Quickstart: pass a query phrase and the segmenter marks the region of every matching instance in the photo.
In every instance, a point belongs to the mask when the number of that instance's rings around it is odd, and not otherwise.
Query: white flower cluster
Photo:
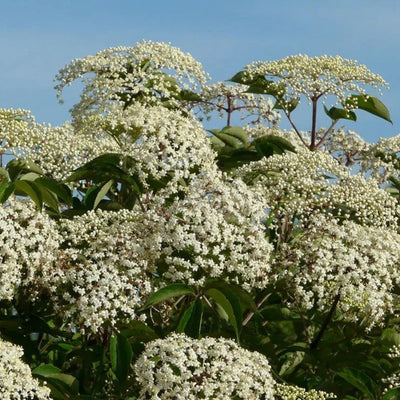
[[[215,162],[215,154],[211,147],[210,141],[200,123],[190,115],[184,116],[176,110],[172,111],[162,106],[144,106],[140,104],[134,104],[124,111],[117,107],[112,107],[107,117],[91,121],[90,129],[86,127],[85,134],[91,136],[104,129],[104,125],[118,129],[117,140],[119,144],[119,152],[130,157],[136,162],[132,172],[138,174],[144,184],[150,176],[154,179],[160,179],[168,177],[173,180],[171,184],[180,180],[189,178],[193,173],[197,174],[199,170],[204,171],[216,169]]]
[[[399,156],[400,152],[400,135],[389,138],[380,138],[376,144],[371,145],[368,151],[364,155],[361,164],[363,170],[371,175],[380,182],[384,183],[392,176],[397,179],[400,179],[400,160]]]
[[[280,60],[268,62],[259,61],[246,66],[245,69],[250,77],[261,75],[267,78],[284,83],[288,91],[286,95],[289,99],[303,95],[311,100],[332,95],[349,110],[355,107],[353,105],[345,103],[348,96],[354,93],[365,93],[364,87],[368,85],[375,89],[382,87],[388,87],[387,83],[380,75],[372,73],[365,65],[359,64],[356,61],[343,58],[339,56],[329,56],[325,55],[317,57],[311,57],[299,54],[287,57]]]
[[[3,400],[50,400],[50,389],[40,385],[38,381],[32,377],[31,371],[28,365],[24,363],[21,359],[23,352],[22,348],[0,339],[0,398]]]
[[[221,338],[217,339],[209,337],[196,340],[182,335],[174,334],[166,338],[153,341],[147,344],[145,350],[134,365],[134,370],[138,382],[141,387],[140,399],[172,399],[179,400],[212,399],[229,400],[233,398],[250,400],[255,399],[274,400],[274,382],[271,376],[268,361],[263,355],[240,348],[231,340]]]
[[[246,93],[248,86],[239,84],[237,85],[231,85],[220,82],[208,85],[205,85],[200,95],[204,101],[200,103],[200,107],[205,114],[209,114],[214,111],[218,112],[220,118],[226,117],[226,112],[234,110],[239,111],[242,120],[254,116],[257,122],[266,122],[275,125],[280,119],[280,114],[274,110],[274,104],[271,99],[261,95]]]
[[[309,391],[303,388],[297,386],[293,386],[284,384],[275,384],[275,399],[284,400],[324,400],[336,398],[335,394],[318,391],[313,389]]]
[[[224,277],[228,281],[240,284],[246,289],[265,287],[269,275],[272,246],[266,237],[262,222],[265,217],[264,203],[261,195],[253,191],[240,180],[224,182],[219,175],[210,176],[206,175],[193,180],[187,188],[187,193],[183,199],[176,198],[172,204],[167,207],[163,205],[156,211],[150,212],[158,221],[162,245],[162,252],[167,268],[162,277],[174,281],[183,281],[195,285],[202,285],[206,278]]]
[[[20,287],[26,287],[34,284],[37,279],[43,274],[46,269],[50,268],[55,260],[59,242],[55,222],[49,219],[47,215],[36,211],[32,202],[28,201],[22,201],[11,198],[7,203],[0,205],[0,284],[0,300],[11,300],[15,295]],[[31,293],[34,298],[34,294],[31,286]]]
[[[146,296],[153,290],[148,268],[152,266],[159,245],[147,231],[146,221],[141,219],[135,212],[124,210],[116,212],[105,212],[98,209],[76,217],[71,220],[62,220],[60,228],[62,239],[61,248],[54,266],[48,269],[42,283],[50,290],[55,309],[71,328],[96,331],[108,325],[113,325],[117,322],[138,318],[136,310],[143,305]]]
[[[397,301],[392,291],[394,286],[399,284],[400,278],[399,270],[400,250],[400,235],[386,228],[362,226],[351,221],[343,221],[322,214],[313,216],[308,222],[302,234],[291,242],[283,244],[275,262],[277,279],[283,279],[288,283],[297,302],[308,309],[315,307],[321,310],[327,310],[334,302],[336,295],[341,297],[337,308],[343,312],[343,317],[347,320],[357,321],[366,318],[369,327],[380,322],[386,313],[391,312],[393,303]]]
[[[276,155],[245,166],[237,173],[246,180],[252,180],[265,193],[266,203],[271,213],[279,217],[294,213],[301,213],[305,214],[322,209],[327,212],[335,210],[341,213],[343,217],[355,217],[361,224],[377,226],[397,226],[399,211],[395,198],[379,187],[377,181],[373,179],[365,179],[361,174],[351,175],[349,169],[342,165],[330,155],[322,151],[314,152],[304,148],[296,153],[286,153],[282,155]]]
[[[116,151],[118,147],[115,142],[106,137],[102,140],[89,135],[76,133],[70,125],[66,124],[56,127],[36,123],[32,115],[27,110],[0,109],[0,138],[2,138],[2,149],[0,149],[0,153],[7,152],[17,157],[29,159],[37,164],[41,167],[45,174],[49,174],[57,179],[64,179],[75,169],[81,166],[88,161],[104,153],[109,152]]]
[[[334,156],[340,163],[349,167],[360,160],[369,149],[371,144],[367,142],[357,133],[351,130],[346,131],[342,129],[336,129],[331,132],[324,141],[324,146],[325,150]]]
[[[64,87],[83,77],[85,87],[81,95],[81,101],[73,107],[72,114],[77,119],[93,114],[102,114],[108,111],[110,103],[125,105],[136,99],[140,101],[153,102],[159,98],[170,99],[171,94],[178,94],[181,89],[190,90],[195,90],[208,79],[208,75],[204,72],[200,63],[195,60],[192,56],[169,44],[147,41],[143,41],[132,47],[115,47],[101,51],[95,55],[73,60],[70,64],[63,68],[55,78],[60,82],[56,87],[60,99]]]

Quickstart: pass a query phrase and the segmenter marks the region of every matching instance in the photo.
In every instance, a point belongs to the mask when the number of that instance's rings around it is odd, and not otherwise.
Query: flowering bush
[[[400,397],[398,350],[400,339],[400,282],[399,177],[398,138],[381,139],[377,144],[366,143],[357,132],[334,128],[339,120],[355,120],[360,108],[390,122],[390,114],[382,102],[367,91],[387,86],[383,78],[355,62],[338,57],[291,56],[279,61],[252,63],[231,78],[232,83],[207,84],[208,76],[190,55],[165,43],[142,42],[133,47],[116,47],[72,62],[57,74],[59,97],[65,87],[82,78],[84,86],[80,101],[72,110],[72,122],[56,127],[37,123],[27,110],[0,109],[1,161],[5,155],[13,159],[0,169],[0,393],[5,399],[108,400],[159,399],[255,399],[300,400],[351,399],[390,400]],[[312,126],[303,131],[293,121],[301,97],[311,103]],[[200,122],[217,114],[227,125],[206,131]],[[334,102],[330,108],[323,104],[329,128],[318,127],[320,101]],[[281,114],[292,124],[289,132],[278,128]],[[243,127],[231,125],[237,114],[247,122]]]

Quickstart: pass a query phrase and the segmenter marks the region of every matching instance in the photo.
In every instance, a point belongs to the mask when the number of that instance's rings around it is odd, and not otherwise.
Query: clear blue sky
[[[53,79],[58,70],[74,58],[83,57],[108,47],[120,45],[132,45],[143,39],[169,42],[190,53],[201,62],[215,81],[227,79],[253,60],[272,60],[299,53],[315,56],[324,54],[341,56],[357,60],[383,76],[391,85],[390,91],[385,91],[381,99],[390,109],[394,125],[360,111],[358,123],[345,123],[349,128],[356,130],[367,140],[374,141],[381,136],[387,137],[400,133],[400,2],[396,0],[337,0],[333,1],[313,0],[229,0],[202,0],[196,1],[146,0],[2,0],[0,15],[0,107],[29,108],[39,121],[58,124],[69,118],[68,110],[77,98],[76,91],[69,91],[64,105],[58,105],[55,95]],[[304,130],[308,125],[308,116],[298,116]]]

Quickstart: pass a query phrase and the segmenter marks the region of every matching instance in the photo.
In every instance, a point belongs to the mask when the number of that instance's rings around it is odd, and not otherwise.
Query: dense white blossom
[[[246,289],[264,287],[269,279],[270,262],[272,247],[265,235],[265,229],[262,222],[265,217],[264,203],[261,195],[252,190],[239,180],[223,181],[222,176],[216,175],[206,175],[193,180],[188,186],[184,198],[176,198],[171,205],[163,204],[151,213],[151,218],[157,218],[162,242],[162,254],[167,268],[161,277],[173,281],[183,281],[196,285],[202,285],[207,278],[224,278],[229,281],[240,284]]]
[[[274,381],[271,376],[268,361],[263,355],[243,349],[231,340],[221,338],[217,339],[209,337],[196,340],[183,335],[174,334],[166,338],[153,341],[147,344],[144,351],[135,364],[134,369],[138,382],[141,387],[140,399],[150,398],[155,400],[160,399],[193,400],[201,398],[227,400],[234,398],[250,400],[255,399],[274,399],[273,392]]]
[[[367,179],[361,174],[351,175],[349,169],[342,165],[329,154],[322,151],[313,152],[304,148],[296,153],[286,153],[282,155],[275,155],[270,158],[251,163],[236,173],[254,184],[264,191],[266,206],[276,218],[293,214],[304,215],[320,210],[328,212],[341,214],[342,218],[357,218],[360,224],[384,227],[389,226],[393,228],[397,226],[399,214],[399,208],[394,197],[381,188],[375,179]]]
[[[321,97],[325,97],[329,95],[335,96],[338,102],[342,103],[345,108],[350,109],[356,107],[345,102],[349,95],[354,94],[365,93],[365,86],[368,85],[375,89],[389,86],[380,75],[371,72],[365,65],[358,64],[357,61],[346,59],[339,56],[329,56],[325,55],[317,57],[311,57],[299,54],[274,61],[266,62],[262,61],[254,62],[244,68],[250,77],[255,77],[260,75],[277,82],[283,82],[285,87],[280,94],[285,96],[289,99],[303,95],[310,100],[316,100]],[[287,90],[286,94],[283,90]]]
[[[59,245],[56,224],[47,215],[36,210],[32,202],[28,201],[17,200],[11,197],[7,203],[0,205],[0,300],[12,300],[20,287],[26,287],[30,285],[35,285],[36,281],[46,270],[52,266],[56,258],[56,253]],[[31,294],[34,298],[35,294],[31,288]]]
[[[301,234],[288,243],[283,243],[275,261],[274,268],[278,279],[284,279],[291,289],[294,301],[309,309],[315,306],[322,311],[330,308],[334,302],[336,296],[341,296],[337,308],[343,312],[343,319],[356,321],[366,318],[368,327],[380,322],[386,314],[391,312],[394,304],[398,302],[394,289],[398,286],[400,279],[399,269],[400,265],[400,235],[386,228],[362,226],[352,221],[343,221],[321,214],[312,217],[305,225]]]
[[[138,174],[144,184],[150,176],[154,179],[161,179],[169,177],[172,181],[171,186],[183,178],[187,179],[192,175],[197,175],[200,171],[215,170],[215,154],[211,147],[210,141],[200,123],[190,115],[184,116],[179,111],[167,109],[161,106],[144,106],[140,104],[135,104],[124,111],[117,107],[111,107],[109,114],[105,117],[98,117],[90,118],[83,130],[89,136],[94,135],[98,132],[106,133],[107,128],[112,132],[116,139],[120,153],[130,157],[135,162],[130,171]]]
[[[322,391],[318,391],[313,389],[309,391],[301,387],[283,384],[275,384],[275,399],[284,400],[324,400],[336,398],[335,394],[327,393]]]
[[[21,359],[23,352],[22,348],[0,339],[0,398],[3,400],[50,400],[50,389],[40,385],[38,381],[32,377],[31,371],[28,365],[24,363]]]
[[[158,99],[171,100],[175,95],[179,95],[180,90],[195,90],[208,79],[208,75],[204,72],[200,63],[195,60],[192,56],[169,44],[147,41],[143,41],[132,47],[123,46],[110,48],[93,55],[80,59],[76,59],[62,69],[57,76],[58,83],[56,88],[60,97],[64,87],[69,85],[78,79],[82,78],[85,86],[81,96],[81,101],[72,108],[72,114],[76,120],[89,115],[106,113],[110,104],[126,105],[136,101],[149,103],[153,103]]]
[[[380,138],[378,142],[370,146],[368,150],[363,155],[361,165],[364,172],[369,173],[380,182],[385,183],[392,177],[398,180],[400,179],[400,161],[399,157],[400,149],[400,135],[389,138]]]
[[[95,332],[108,325],[114,325],[119,322],[138,318],[137,311],[152,290],[152,282],[149,275],[149,269],[157,253],[159,245],[146,231],[146,221],[141,219],[135,212],[124,210],[116,212],[106,212],[97,210],[61,222],[60,229],[62,237],[62,244],[55,265],[48,270],[43,283],[51,291],[54,307],[71,328],[89,330]]]
[[[81,166],[88,161],[104,153],[109,152],[117,151],[119,148],[115,142],[106,136],[100,140],[95,136],[86,134],[82,134],[75,132],[72,126],[67,124],[55,127],[48,125],[36,123],[33,116],[27,110],[0,109],[0,137],[2,140],[2,148],[0,148],[0,154],[7,152],[19,158],[24,158],[32,161],[39,165],[45,174],[49,174],[57,179],[63,179],[70,175],[73,170]]]

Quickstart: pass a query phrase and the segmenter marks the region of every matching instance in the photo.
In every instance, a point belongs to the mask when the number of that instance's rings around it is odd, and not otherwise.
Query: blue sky
[[[208,0],[194,1],[155,0],[151,1],[121,0],[17,0],[9,1],[3,0],[0,17],[0,107],[29,108],[39,121],[57,124],[69,119],[68,110],[77,98],[77,90],[68,90],[65,105],[59,105],[55,96],[53,79],[58,70],[74,58],[83,57],[111,46],[132,45],[143,39],[169,42],[194,56],[211,75],[214,81],[227,79],[248,63],[258,60],[272,60],[299,53],[315,56],[324,54],[341,56],[357,60],[383,76],[390,83],[391,89],[380,98],[390,109],[394,125],[359,111],[357,123],[346,122],[346,126],[357,131],[367,140],[376,141],[380,136],[388,137],[400,133],[400,2],[396,0],[336,0],[331,2],[319,0],[249,0],[243,1]],[[301,128],[307,129],[309,116],[306,112],[296,116]]]

